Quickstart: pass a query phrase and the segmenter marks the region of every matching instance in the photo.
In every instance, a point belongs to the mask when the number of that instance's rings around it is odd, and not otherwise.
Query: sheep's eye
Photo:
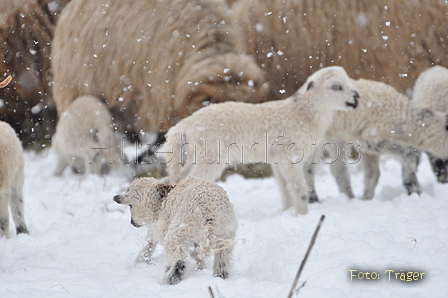
[[[331,87],[332,90],[337,91],[342,91],[343,89],[342,85],[337,84],[333,84]]]

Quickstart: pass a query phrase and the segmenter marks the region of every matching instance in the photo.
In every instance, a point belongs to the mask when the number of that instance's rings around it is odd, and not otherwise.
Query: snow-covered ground
[[[279,192],[273,178],[246,180],[239,176],[232,176],[224,183],[219,183],[227,190],[240,222],[234,254],[234,264],[228,281],[212,277],[211,259],[206,270],[196,271],[191,260],[184,281],[175,286],[160,286],[165,266],[163,251],[159,246],[156,252],[153,265],[134,265],[134,259],[144,243],[145,230],[131,227],[129,209],[112,202],[113,195],[123,191],[129,181],[129,174],[114,173],[104,178],[91,175],[85,180],[67,170],[61,178],[52,176],[56,159],[51,149],[39,154],[26,151],[26,183],[25,187],[26,219],[31,234],[0,239],[0,297],[195,297],[211,297],[207,287],[212,287],[216,297],[286,297],[320,217],[325,214],[326,218],[299,282],[308,281],[298,297],[448,297],[448,185],[437,184],[425,156],[420,166],[418,176],[424,192],[420,195],[407,196],[401,184],[401,167],[395,160],[384,158],[381,165],[381,178],[373,201],[350,200],[339,193],[327,167],[320,167],[317,177],[317,187],[322,203],[311,205],[309,215],[296,217],[290,212],[282,212]],[[350,281],[350,270],[377,272],[380,280]],[[422,280],[408,282],[397,280],[395,274],[406,271],[425,273]],[[362,175],[358,169],[352,168],[355,194],[360,195],[362,191]]]

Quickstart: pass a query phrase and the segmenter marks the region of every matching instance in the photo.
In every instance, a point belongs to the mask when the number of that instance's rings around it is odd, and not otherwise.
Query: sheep
[[[55,106],[53,102],[51,88],[52,78],[50,70],[51,46],[55,25],[62,9],[70,0],[2,0],[0,4],[0,62],[0,74],[12,75],[13,79],[8,87],[0,90],[0,119],[9,123],[18,133],[24,147],[28,148],[41,149],[49,144],[56,125],[57,115]]]
[[[448,113],[448,69],[438,65],[429,68],[421,73],[418,77],[414,86],[412,98],[412,102],[415,107],[428,108],[437,111]],[[433,170],[439,183],[448,183],[448,160],[439,158],[433,154],[427,152]]]
[[[214,254],[213,272],[215,276],[225,279],[229,276],[230,265],[237,227],[237,220],[232,204],[229,200],[225,190],[216,184],[190,177],[181,181],[175,186],[165,184],[151,177],[145,177],[133,181],[130,185],[125,194],[115,196],[114,201],[120,204],[129,205],[131,213],[131,224],[137,227],[147,226],[149,230],[147,235],[148,243],[140,252],[136,262],[145,262],[150,263],[152,255],[158,242],[163,245],[168,264],[166,272],[162,283],[172,285],[179,283],[183,279],[185,267],[185,253],[192,248],[191,255],[196,261],[199,269],[203,269],[205,265],[205,259],[213,250]]]
[[[448,147],[447,114],[439,112],[434,112],[428,109],[414,107],[408,97],[391,86],[381,82],[361,79],[352,83],[359,93],[362,100],[355,112],[348,113],[340,111],[335,114],[333,122],[325,136],[326,142],[332,144],[336,142],[340,149],[344,149],[345,144],[353,143],[361,153],[360,162],[364,166],[365,178],[365,184],[362,199],[369,200],[373,198],[375,189],[380,175],[379,166],[379,153],[389,153],[399,157],[403,165],[403,183],[409,194],[421,192],[416,175],[419,158],[419,153],[417,149],[429,151],[433,154],[444,158],[448,157]],[[334,152],[330,163],[331,170],[340,191],[350,198],[354,197],[351,189],[350,178],[347,167],[349,161],[336,150],[329,150]],[[317,201],[317,196],[314,191],[314,164],[306,173],[307,182],[312,191],[312,200]]]
[[[358,101],[358,95],[343,68],[335,66],[317,70],[294,95],[284,100],[255,104],[230,102],[211,105],[182,120],[168,131],[165,152],[169,182],[173,185],[188,175],[210,181],[217,179],[227,165],[243,164],[248,162],[270,164],[283,198],[283,211],[294,205],[296,214],[306,214],[308,210],[307,203],[308,189],[303,180],[303,162],[310,154],[309,150],[305,150],[310,141],[319,141],[331,123],[335,111],[356,108]]]
[[[119,130],[125,132],[153,132],[163,135],[171,126],[198,109],[210,103],[232,100],[258,102],[268,90],[260,69],[250,56],[243,54],[245,46],[242,34],[234,28],[234,21],[224,0],[202,0],[186,1],[180,0],[158,1],[136,0],[111,0],[106,4],[99,0],[73,0],[66,6],[57,25],[52,46],[52,69],[54,77],[54,100],[60,116],[77,96],[90,95],[103,99],[110,111]]]
[[[69,165],[77,172],[82,172],[86,175],[91,172],[95,174],[100,174],[108,171],[111,164],[114,169],[117,165],[118,151],[118,147],[113,145],[113,129],[112,120],[109,112],[105,105],[99,99],[92,96],[83,96],[76,99],[61,116],[52,139],[52,145],[58,157],[58,161],[54,174],[58,176],[62,175],[65,168]]]
[[[9,225],[9,207],[10,207],[13,220],[15,224],[17,235],[22,233],[29,234],[28,229],[25,223],[24,216],[23,186],[24,182],[24,162],[22,154],[22,146],[13,129],[7,122],[0,121],[0,168],[1,172],[0,177],[0,238],[4,236],[10,238]]]
[[[448,7],[446,1],[432,0],[411,1],[405,0],[381,0],[377,1],[363,0],[352,1],[342,0],[237,0],[231,6],[239,27],[244,34],[247,46],[247,53],[253,56],[264,72],[265,78],[272,86],[267,98],[280,99],[290,96],[315,69],[331,65],[340,65],[345,68],[350,77],[370,79],[390,84],[400,92],[409,95],[417,76],[421,71],[434,64],[438,64],[448,67],[447,43],[448,29],[446,22]]]

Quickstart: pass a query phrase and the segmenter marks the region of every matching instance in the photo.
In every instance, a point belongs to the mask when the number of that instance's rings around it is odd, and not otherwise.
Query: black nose
[[[113,198],[113,199],[115,202],[120,204],[121,202],[121,196],[119,195],[115,195]]]

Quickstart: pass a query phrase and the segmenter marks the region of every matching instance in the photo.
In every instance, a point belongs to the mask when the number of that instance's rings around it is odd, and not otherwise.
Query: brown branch
[[[288,297],[289,298],[291,298],[298,283],[301,273],[310,254],[312,248],[315,242],[318,233],[325,218],[325,215],[322,215],[311,241],[308,247],[308,249],[298,271],[290,291]]]

